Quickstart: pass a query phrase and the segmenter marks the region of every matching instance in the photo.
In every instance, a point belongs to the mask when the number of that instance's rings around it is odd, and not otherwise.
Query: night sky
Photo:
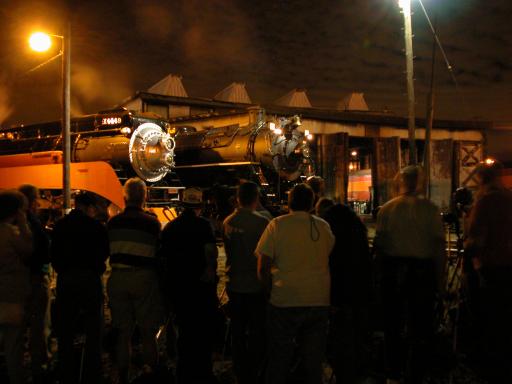
[[[406,115],[405,60],[403,54],[402,18],[395,0],[152,0],[98,1],[70,1],[72,29],[72,114],[77,115],[111,107],[140,90],[145,90],[169,73],[182,74],[185,87],[191,97],[211,97],[233,81],[244,82],[253,102],[271,102],[294,88],[305,88],[314,107],[332,107],[346,94],[353,91],[364,92],[371,110],[389,109],[398,115]],[[459,84],[458,90],[454,85],[439,53],[436,69],[437,118],[476,119],[512,122],[512,2],[508,0],[422,0],[436,25]],[[60,59],[32,72],[26,72],[59,51],[57,46],[52,53],[38,54],[28,51],[27,37],[35,28],[61,33],[65,12],[65,1],[0,1],[0,122],[6,125],[58,119],[60,112]],[[417,114],[424,117],[426,96],[429,88],[432,36],[417,0],[413,0],[413,17]]]

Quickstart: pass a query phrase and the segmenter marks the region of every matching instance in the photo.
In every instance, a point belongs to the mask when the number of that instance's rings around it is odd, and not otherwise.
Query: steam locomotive
[[[290,182],[298,179],[300,175],[312,173],[313,166],[306,136],[298,129],[301,120],[297,117],[276,119],[267,122],[263,109],[249,111],[250,120],[247,126],[234,125],[225,127],[199,130],[186,126],[174,126],[156,115],[132,112],[123,108],[104,111],[95,114],[71,119],[71,134],[72,188],[91,190],[112,200],[112,189],[119,188],[125,179],[137,175],[149,184],[151,190],[159,192],[153,200],[165,203],[168,197],[166,193],[172,189],[187,186],[203,187],[224,182],[230,178],[254,180],[267,189],[281,181]],[[52,172],[60,171],[58,164],[62,164],[62,145],[61,126],[59,121],[4,129],[0,129],[0,188],[14,187],[14,183],[29,182],[38,185],[51,179]],[[116,204],[122,206],[122,194],[116,192]],[[96,185],[105,178],[112,179],[109,185]],[[103,173],[95,175],[93,165],[102,168]],[[81,180],[86,173],[91,177]]]

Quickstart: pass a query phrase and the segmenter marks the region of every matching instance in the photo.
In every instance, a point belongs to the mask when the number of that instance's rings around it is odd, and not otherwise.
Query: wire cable
[[[442,55],[451,78],[455,86],[456,92],[460,94],[463,106],[467,114],[470,118],[470,110],[463,92],[460,91],[459,84],[454,72],[454,69],[448,58],[446,53],[442,44],[435,28],[422,1],[423,0],[419,0],[419,3],[422,9],[434,38],[439,48]]]
[[[26,75],[34,71],[51,62],[61,56],[62,56],[62,51],[56,55],[47,60],[31,69],[25,72],[24,75]]]

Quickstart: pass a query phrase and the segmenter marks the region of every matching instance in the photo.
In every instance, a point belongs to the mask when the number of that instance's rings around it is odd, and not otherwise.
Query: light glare
[[[410,0],[398,0],[398,4],[401,9],[403,9],[404,12],[409,13],[411,8]]]
[[[125,135],[129,135],[131,132],[131,128],[129,127],[122,127],[120,130],[121,133]]]
[[[37,33],[32,34],[29,39],[29,44],[32,50],[36,51],[37,52],[43,52],[48,50],[51,46],[51,40],[50,36],[44,33],[40,32],[35,32]]]

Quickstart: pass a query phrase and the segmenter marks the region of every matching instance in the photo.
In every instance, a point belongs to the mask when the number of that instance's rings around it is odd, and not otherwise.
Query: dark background
[[[399,115],[406,115],[405,60],[403,54],[402,16],[395,0],[203,0],[17,1],[0,0],[0,120],[4,125],[58,119],[60,112],[60,59],[32,72],[25,72],[58,52],[58,41],[52,53],[37,54],[29,50],[27,40],[31,31],[39,29],[61,33],[66,7],[70,9],[72,25],[72,111],[74,115],[95,112],[117,104],[138,90],[145,90],[169,73],[181,74],[189,96],[211,97],[234,80],[244,82],[253,102],[271,102],[295,87],[307,89],[312,106],[332,107],[346,94],[353,91],[363,92],[371,110],[388,109]],[[508,0],[423,0],[424,5],[437,23],[440,37],[459,83],[458,90],[454,85],[439,53],[436,80],[437,101],[436,118],[477,119],[512,122],[512,59],[512,2]],[[429,88],[432,36],[417,0],[413,0],[413,17],[417,114],[424,117],[426,96]]]

